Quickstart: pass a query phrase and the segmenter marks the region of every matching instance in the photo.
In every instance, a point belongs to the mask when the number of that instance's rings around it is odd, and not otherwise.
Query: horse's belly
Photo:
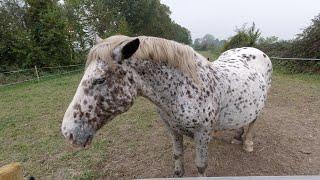
[[[243,112],[240,112],[232,108],[226,109],[222,111],[221,111],[218,122],[218,126],[217,130],[224,130],[237,129],[246,125],[256,119],[262,109],[263,108],[259,108],[253,107],[242,111]]]
[[[267,93],[267,89],[261,87],[265,84],[257,83],[252,82],[248,84],[248,86],[235,85],[231,86],[231,92],[227,92],[221,103],[221,108],[218,121],[218,130],[232,129],[236,129],[244,126],[255,120],[260,113],[264,106],[266,99]]]

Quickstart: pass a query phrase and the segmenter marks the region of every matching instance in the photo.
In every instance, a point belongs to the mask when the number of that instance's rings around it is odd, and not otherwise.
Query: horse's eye
[[[95,79],[93,82],[93,85],[100,84],[104,83],[106,80],[106,78],[97,78],[99,79]]]

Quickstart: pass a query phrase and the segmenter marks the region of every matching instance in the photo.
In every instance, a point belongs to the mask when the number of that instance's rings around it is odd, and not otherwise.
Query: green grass
[[[70,150],[60,132],[60,126],[64,113],[74,94],[82,75],[80,73],[71,75],[45,80],[38,83],[35,82],[0,88],[0,153],[0,166],[13,162],[21,162],[25,168],[25,175],[33,175],[37,177],[52,177],[52,172],[61,172],[64,177],[68,177],[89,179],[103,175],[99,172],[95,172],[91,167],[95,166],[108,157],[108,153],[104,150],[107,146],[111,146],[115,144],[99,137],[95,138],[92,149],[75,151]],[[106,127],[108,132],[116,139],[120,136],[118,129],[122,124],[130,124],[134,131],[146,130],[156,115],[152,104],[142,98],[138,98],[135,104],[129,112],[118,117],[114,120]],[[136,144],[131,143],[132,149],[134,149]]]
[[[311,83],[320,84],[320,74],[308,73],[285,73],[281,71],[277,70],[279,69],[274,69],[273,76],[276,76],[282,78],[286,78],[291,79],[297,81],[302,81]]]
[[[210,61],[211,61],[215,60],[219,57],[220,53],[215,51],[205,50],[207,51],[197,51],[205,57],[210,59]]]
[[[79,150],[75,151],[69,148],[61,134],[60,127],[63,115],[74,94],[82,75],[79,73],[43,80],[39,82],[26,83],[7,87],[0,88],[0,162],[0,166],[13,162],[21,162],[25,168],[25,176],[32,175],[39,178],[46,179],[62,179],[60,177],[74,179],[94,179],[100,177],[112,176],[114,172],[107,170],[101,171],[100,164],[106,164],[113,156],[112,152],[126,152],[130,154],[139,153],[136,148],[148,146],[143,141],[153,135],[152,122],[158,118],[153,105],[148,101],[142,98],[138,98],[135,104],[128,112],[121,115],[104,127],[96,136],[91,148],[86,150]],[[292,81],[301,82],[307,82],[319,87],[320,83],[320,75],[311,75],[305,74],[289,75],[275,71],[274,76],[280,82],[288,82]],[[133,138],[130,134],[138,136]],[[140,139],[135,141],[131,139]]]

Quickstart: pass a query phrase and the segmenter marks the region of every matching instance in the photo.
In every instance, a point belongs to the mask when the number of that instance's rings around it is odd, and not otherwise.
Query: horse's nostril
[[[70,133],[69,138],[69,140],[73,140],[73,135],[74,134]]]

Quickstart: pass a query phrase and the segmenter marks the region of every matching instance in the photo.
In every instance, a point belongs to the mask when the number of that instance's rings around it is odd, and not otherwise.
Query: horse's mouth
[[[84,148],[88,147],[91,143],[93,138],[94,137],[90,135],[86,140],[84,144],[83,143],[83,148]]]
[[[72,147],[77,148],[88,148],[90,145],[92,141],[93,137],[94,136],[90,135],[83,141],[80,141],[80,142],[75,139],[73,135],[74,134],[70,134],[67,138],[69,142],[72,146]]]

